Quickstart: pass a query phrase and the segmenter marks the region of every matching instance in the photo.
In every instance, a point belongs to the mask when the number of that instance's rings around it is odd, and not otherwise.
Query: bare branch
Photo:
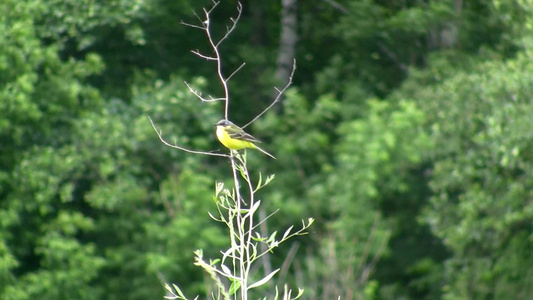
[[[296,61],[294,58],[293,63],[293,67],[287,83],[281,90],[275,87],[275,88],[278,93],[278,94],[272,103],[259,114],[249,122],[243,126],[242,125],[243,130],[245,128],[258,119],[269,110],[277,103],[281,101],[281,97],[288,88],[289,88],[293,81],[293,77],[296,69]]]
[[[203,58],[207,60],[215,60],[216,62],[217,58],[204,55],[199,52],[199,50],[191,50],[191,52],[199,57]]]
[[[226,80],[222,72],[222,67],[221,58],[218,47],[218,42],[216,45],[212,38],[209,25],[211,24],[209,22],[210,18],[210,14],[213,10],[220,2],[214,2],[213,7],[208,11],[204,9],[205,16],[206,20],[204,23],[206,27],[205,26],[205,31],[209,42],[215,54],[214,58],[217,63],[217,73],[222,85],[224,90],[225,108],[225,113],[224,115],[227,120],[228,117],[229,103],[229,91]]]
[[[236,18],[230,18],[232,23],[230,27],[227,28],[226,32],[222,38],[216,42],[214,40],[210,28],[210,15],[219,4],[221,2],[213,0],[213,6],[208,10],[204,8],[203,11],[206,20],[202,20],[197,14],[195,14],[201,23],[201,26],[189,24],[182,21],[182,24],[198,29],[204,30],[207,36],[210,45],[215,55],[211,56],[201,54],[198,49],[190,51],[201,58],[212,61],[216,61],[217,65],[217,71],[218,77],[222,85],[224,92],[224,97],[216,98],[210,97],[210,99],[202,98],[200,93],[192,88],[188,85],[189,89],[193,93],[204,102],[219,101],[225,101],[224,115],[225,119],[228,119],[229,111],[229,89],[227,83],[231,77],[235,75],[245,64],[244,63],[231,73],[231,75],[226,78],[222,71],[222,61],[219,49],[220,44],[229,37],[229,36],[235,28],[242,14],[242,4],[238,1],[237,8],[238,13]]]
[[[253,225],[255,226],[251,229],[254,230],[258,227],[264,223],[274,215],[278,213],[279,211],[279,209],[276,209],[275,211],[271,213],[263,219],[262,219],[255,225]]]
[[[246,65],[246,63],[242,63],[238,68],[229,75],[226,79],[226,81],[228,81],[241,69]]]
[[[225,101],[227,99],[223,98],[213,98],[210,94],[209,99],[210,100],[203,100],[207,102],[221,101]]]
[[[191,93],[192,93],[203,102],[210,102],[219,101],[223,101],[226,99],[222,98],[213,98],[213,97],[209,95],[209,99],[203,98],[201,92],[193,88],[188,82],[184,82],[185,84],[188,88]]]
[[[189,153],[206,155],[224,157],[230,157],[230,155],[217,153],[201,151],[198,151],[192,150],[179,146],[176,144],[173,145],[169,143],[162,138],[162,131],[158,130],[155,125],[152,119],[148,116],[148,118],[150,121],[153,128],[156,132],[161,142],[167,146],[171,147],[172,148],[181,150]]]
[[[193,11],[194,16],[196,16],[196,17],[202,26],[195,25],[183,22],[182,20],[181,23],[182,24],[191,27],[203,30],[205,30],[206,26],[205,22],[203,21],[197,13]]]
[[[236,19],[230,18],[233,24],[232,25],[228,30],[227,28],[226,34],[217,42],[215,46],[218,47],[231,33],[236,27],[237,24],[241,16],[242,12],[242,5],[239,1],[237,4],[237,9],[238,13]]]
[[[213,2],[213,7],[208,11],[206,13],[210,14],[215,8],[219,5],[220,1],[216,1],[215,0],[211,1]],[[205,11],[205,9],[203,10]]]
[[[202,26],[194,25],[189,23],[183,22],[185,21],[180,21],[180,24],[190,27],[202,30],[204,30],[206,29]]]

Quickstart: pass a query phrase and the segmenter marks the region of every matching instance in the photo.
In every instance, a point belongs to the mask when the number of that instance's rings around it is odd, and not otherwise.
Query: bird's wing
[[[251,135],[245,132],[240,128],[236,126],[226,126],[225,129],[231,138],[232,138],[245,141],[254,142],[260,142],[258,143],[262,142],[260,141]]]

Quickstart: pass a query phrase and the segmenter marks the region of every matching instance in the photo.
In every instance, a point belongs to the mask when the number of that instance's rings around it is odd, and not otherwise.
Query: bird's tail
[[[270,154],[266,151],[254,144],[255,149],[256,149],[260,151],[270,157],[274,159],[277,159],[274,156]]]

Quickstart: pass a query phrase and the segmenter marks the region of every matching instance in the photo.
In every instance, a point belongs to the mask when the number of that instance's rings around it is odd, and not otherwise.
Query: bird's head
[[[218,127],[220,126],[224,127],[232,124],[231,122],[225,119],[223,119],[219,121],[214,125]]]

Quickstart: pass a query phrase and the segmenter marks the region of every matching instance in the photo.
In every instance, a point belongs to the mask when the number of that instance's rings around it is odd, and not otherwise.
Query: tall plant
[[[233,150],[226,154],[195,150],[183,147],[176,143],[172,144],[164,140],[161,133],[152,121],[153,126],[162,142],[167,146],[194,154],[216,156],[229,159],[231,163],[233,182],[233,187],[227,187],[223,182],[217,182],[214,199],[218,210],[217,214],[208,213],[213,220],[226,225],[230,248],[221,251],[221,257],[214,259],[205,259],[202,250],[195,251],[195,264],[203,269],[212,279],[214,288],[209,295],[212,299],[249,299],[252,290],[268,283],[280,269],[265,268],[265,274],[257,279],[256,272],[257,268],[266,256],[282,243],[295,236],[304,235],[314,220],[310,218],[302,222],[301,228],[295,230],[293,225],[285,230],[282,236],[278,236],[277,231],[270,234],[266,233],[263,225],[269,217],[259,213],[262,201],[256,198],[256,192],[270,183],[274,175],[263,178],[260,173],[258,182],[254,185],[247,166],[246,153],[242,154]],[[210,16],[220,2],[215,2],[209,10],[203,9],[204,15],[200,25],[182,24],[204,31],[212,49],[213,55],[206,55],[197,50],[192,51],[196,56],[216,63],[218,76],[225,95],[221,97],[203,96],[201,92],[192,85],[186,82],[189,90],[203,102],[215,102],[222,101],[224,105],[224,118],[229,120],[230,91],[228,87],[228,80],[246,64],[241,65],[228,76],[223,75],[220,46],[235,29],[242,12],[242,6],[238,4],[237,9],[238,13],[236,17],[231,19],[231,24],[221,38],[217,40],[212,35]],[[281,89],[277,89],[277,95],[270,105],[241,128],[247,127],[280,101],[283,94],[291,84],[295,68],[295,63],[286,85]],[[297,299],[304,293],[300,288],[294,297],[292,290],[285,285],[283,291],[275,290],[275,299]],[[166,299],[188,299],[177,285],[165,284],[168,294]]]

